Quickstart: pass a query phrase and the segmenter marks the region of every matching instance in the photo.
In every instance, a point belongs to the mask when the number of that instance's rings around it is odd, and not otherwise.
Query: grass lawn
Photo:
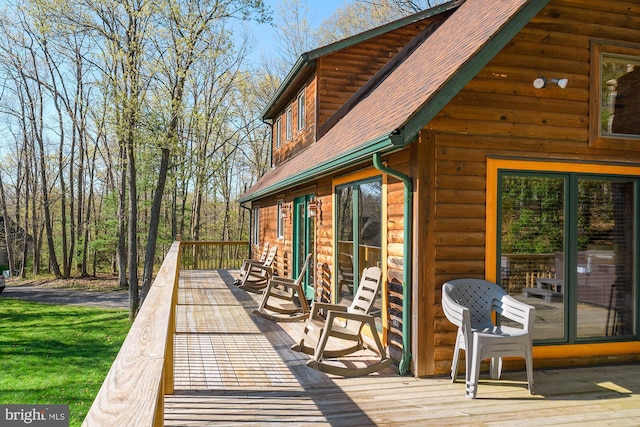
[[[68,404],[70,412],[70,426],[79,426],[87,413],[130,327],[127,310],[109,310],[81,307],[48,305],[1,298],[0,303],[0,404]]]

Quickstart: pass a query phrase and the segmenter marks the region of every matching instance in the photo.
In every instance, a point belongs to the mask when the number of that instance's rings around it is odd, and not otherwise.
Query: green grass
[[[79,426],[86,415],[130,327],[127,310],[108,310],[80,307],[48,305],[1,298],[0,303],[0,404],[68,404],[70,412],[70,426]]]

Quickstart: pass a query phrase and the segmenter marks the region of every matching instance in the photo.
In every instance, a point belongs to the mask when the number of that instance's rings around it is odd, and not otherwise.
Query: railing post
[[[175,275],[171,295],[170,310],[167,335],[167,346],[165,354],[164,381],[164,394],[173,394],[175,391],[175,371],[174,360],[176,325],[176,315],[178,299],[178,291],[180,266],[180,262],[176,262]],[[182,258],[183,245],[180,242],[178,249],[178,261]]]

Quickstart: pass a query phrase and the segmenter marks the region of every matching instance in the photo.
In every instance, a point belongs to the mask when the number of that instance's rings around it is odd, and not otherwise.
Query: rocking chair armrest
[[[271,275],[273,271],[273,268],[269,266],[265,266],[261,264],[251,264],[249,269],[249,273],[255,270],[262,270],[263,271],[267,273],[265,274]],[[255,272],[260,273],[260,271]]]
[[[279,285],[289,287],[293,286],[296,284],[296,280],[284,277],[271,277],[270,282],[274,285]]]
[[[332,323],[337,319],[351,320],[363,323],[369,323],[373,318],[373,316],[369,314],[338,311],[333,310],[329,310],[327,316],[326,324]]]
[[[316,320],[320,319],[318,312],[323,309],[326,314],[329,310],[333,311],[341,311],[346,312],[347,308],[346,306],[338,305],[330,303],[324,303],[315,301],[312,306],[311,320],[312,319]]]

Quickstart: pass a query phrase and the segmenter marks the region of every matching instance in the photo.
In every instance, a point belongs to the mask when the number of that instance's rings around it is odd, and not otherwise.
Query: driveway
[[[102,308],[128,309],[129,305],[128,293],[126,291],[116,292],[81,291],[68,289],[50,288],[35,286],[21,286],[17,287],[7,286],[4,291],[0,296],[0,299],[5,298],[11,298],[58,305],[72,305]]]

